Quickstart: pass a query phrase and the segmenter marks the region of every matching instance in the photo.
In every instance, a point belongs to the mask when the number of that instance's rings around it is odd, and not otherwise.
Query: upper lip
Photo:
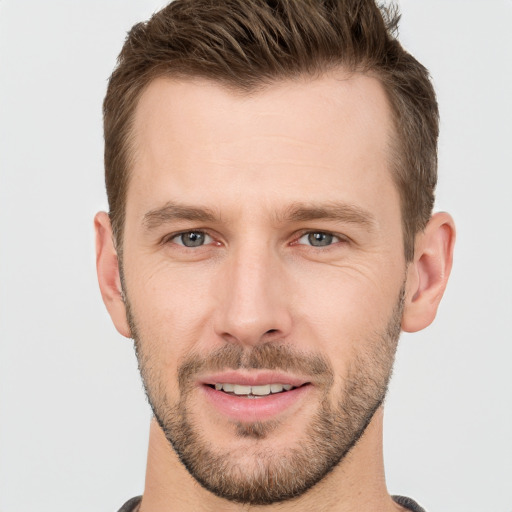
[[[310,382],[306,379],[281,372],[271,371],[249,370],[245,371],[237,370],[232,370],[223,372],[206,375],[199,379],[199,382],[204,385],[214,385],[217,383],[225,383],[249,386],[259,386],[269,384],[288,384],[294,387],[299,387]]]

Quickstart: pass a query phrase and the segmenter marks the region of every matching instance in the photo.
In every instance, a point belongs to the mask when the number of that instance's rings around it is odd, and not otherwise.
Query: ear
[[[406,300],[402,320],[402,329],[407,332],[415,332],[425,328],[432,323],[436,315],[438,307],[446,287],[452,266],[455,237],[455,226],[452,218],[448,213],[442,212],[433,215],[422,233],[418,234],[416,238],[414,260],[408,265],[406,291]]]
[[[127,338],[131,337],[130,329],[128,324],[125,305],[123,297],[117,253],[114,243],[112,229],[109,217],[106,212],[98,212],[95,217],[94,222],[96,237],[96,263],[98,280],[103,300],[105,305],[118,332]]]

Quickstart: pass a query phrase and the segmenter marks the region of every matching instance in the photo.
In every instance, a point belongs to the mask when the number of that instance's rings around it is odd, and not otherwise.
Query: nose
[[[289,293],[285,269],[278,255],[263,247],[255,248],[246,247],[234,252],[224,263],[224,269],[222,273],[222,283],[218,283],[218,305],[215,323],[216,334],[226,341],[248,346],[253,346],[260,343],[274,341],[282,341],[289,336],[292,324]]]

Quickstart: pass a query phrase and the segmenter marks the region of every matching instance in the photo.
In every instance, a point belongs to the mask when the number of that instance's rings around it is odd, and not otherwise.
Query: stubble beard
[[[331,365],[322,355],[298,353],[287,344],[264,343],[249,350],[234,344],[227,345],[207,356],[191,356],[178,367],[179,398],[178,403],[171,403],[166,392],[167,376],[161,374],[152,359],[159,356],[145,353],[145,345],[138,333],[137,325],[127,300],[127,314],[134,340],[139,367],[148,401],[155,417],[166,438],[190,474],[206,489],[219,497],[235,502],[254,505],[266,505],[291,499],[302,495],[318,483],[342,462],[363,434],[386,395],[399,336],[404,299],[403,287],[392,315],[384,332],[377,333],[364,345],[366,349],[353,358],[337,393],[333,393],[334,373]],[[202,370],[240,369],[241,368],[293,371],[312,375],[324,390],[316,415],[312,417],[303,434],[286,452],[273,450],[271,443],[264,443],[280,425],[277,420],[235,424],[235,434],[237,438],[251,438],[250,466],[247,462],[248,449],[241,453],[215,450],[215,445],[204,436],[191,410],[194,377]],[[340,397],[332,404],[332,396]]]

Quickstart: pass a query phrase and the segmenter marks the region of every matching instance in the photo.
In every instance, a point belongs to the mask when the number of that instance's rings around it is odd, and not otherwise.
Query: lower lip
[[[286,411],[298,406],[299,403],[311,389],[311,385],[307,384],[300,387],[284,392],[256,398],[249,398],[242,396],[233,395],[217,390],[206,385],[202,386],[207,399],[217,411],[231,419],[237,421],[247,423],[269,420],[274,418]]]

